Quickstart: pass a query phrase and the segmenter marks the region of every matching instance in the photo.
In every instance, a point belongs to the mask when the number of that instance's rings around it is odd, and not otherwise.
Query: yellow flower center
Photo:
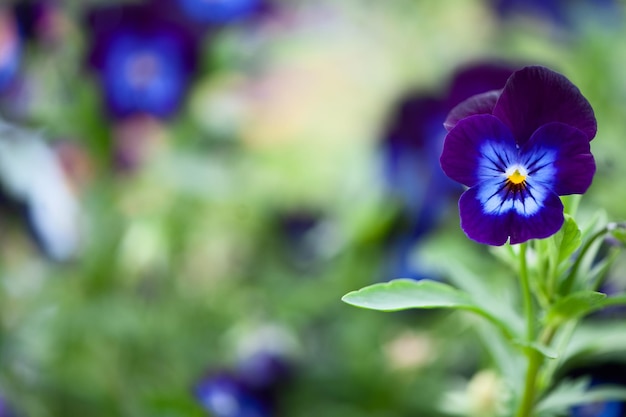
[[[509,181],[513,184],[520,184],[524,182],[527,176],[521,173],[520,173],[519,169],[515,169],[515,171],[507,177],[508,181]]]

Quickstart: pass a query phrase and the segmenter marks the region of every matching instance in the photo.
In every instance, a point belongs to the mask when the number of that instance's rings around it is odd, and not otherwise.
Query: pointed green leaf
[[[375,284],[347,294],[341,299],[347,303],[359,307],[383,311],[394,311],[415,308],[471,308],[475,307],[467,294],[446,284],[429,280],[418,281],[407,279],[398,279],[385,283]]]
[[[623,244],[626,244],[626,223],[613,223],[607,226],[612,236]]]
[[[568,295],[558,300],[550,309],[545,317],[545,321],[553,325],[557,325],[567,320],[580,318],[592,312],[604,307],[604,302],[606,298],[606,294],[592,291],[580,291]]]
[[[602,308],[610,306],[615,306],[626,305],[626,295],[618,295],[620,296],[609,297],[603,300],[601,307]]]
[[[559,356],[557,352],[553,349],[537,342],[529,342],[521,340],[517,340],[513,342],[518,346],[525,348],[530,348],[536,351],[541,354],[547,358],[552,359],[557,359]]]
[[[566,214],[565,217],[565,221],[562,227],[554,237],[559,253],[558,262],[562,262],[570,257],[580,246],[582,241],[580,229],[572,217]]]
[[[375,284],[347,294],[341,299],[345,302],[358,307],[382,311],[395,311],[409,309],[420,309],[447,308],[467,310],[483,316],[500,328],[508,338],[513,338],[514,332],[508,324],[491,314],[476,303],[470,295],[449,285],[431,280],[424,280],[418,281],[407,279],[398,279],[385,283]]]

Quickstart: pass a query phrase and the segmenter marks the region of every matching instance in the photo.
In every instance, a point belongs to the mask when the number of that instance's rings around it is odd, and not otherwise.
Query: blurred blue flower
[[[6,90],[16,78],[20,66],[21,52],[22,47],[16,19],[11,10],[3,6],[0,6],[0,92]]]
[[[92,66],[98,70],[103,91],[108,109],[114,117],[122,118],[139,113],[146,113],[159,118],[165,118],[174,114],[178,109],[183,100],[195,66],[196,42],[195,36],[175,20],[158,13],[159,8],[146,5],[109,8],[97,10],[90,14],[88,21],[92,32],[93,41],[90,62]]]
[[[3,396],[0,396],[0,417],[15,417],[16,415],[14,411]]]
[[[223,23],[228,23],[248,17],[258,11],[263,4],[263,0],[177,0],[182,10],[186,15],[190,19],[204,23],[218,24]]]
[[[470,96],[490,90],[503,88],[513,69],[506,65],[494,62],[481,62],[463,67],[453,75],[447,91],[441,94],[431,94],[418,91],[410,92],[399,101],[392,114],[382,137],[381,148],[384,180],[387,192],[400,206],[400,223],[387,243],[387,274],[392,278],[401,277],[419,279],[428,275],[426,271],[420,271],[412,260],[412,252],[419,239],[435,227],[446,213],[446,209],[462,190],[457,184],[447,178],[441,169],[439,160],[446,131],[443,126],[447,113],[455,106]]]
[[[283,355],[269,351],[259,351],[240,360],[237,366],[237,374],[242,382],[256,392],[262,393],[269,398],[275,392],[288,380],[291,374],[291,368],[290,364]]]
[[[590,387],[613,386],[626,386],[626,366],[620,362],[602,362],[604,363],[591,364],[578,368],[568,374],[573,377],[586,377],[591,378],[591,382]],[[626,405],[623,401],[615,400],[606,400],[575,406],[570,409],[569,417],[623,417],[626,413]]]
[[[214,417],[266,417],[272,415],[267,405],[235,375],[223,372],[222,373],[210,374],[203,378],[196,386],[194,392],[196,397],[205,410],[209,411]]]
[[[499,16],[505,19],[516,16],[527,16],[537,18],[551,22],[559,27],[573,29],[584,21],[588,22],[591,19],[596,19],[604,22],[619,19],[623,16],[623,7],[619,1],[613,0],[493,0],[493,5],[494,9]]]

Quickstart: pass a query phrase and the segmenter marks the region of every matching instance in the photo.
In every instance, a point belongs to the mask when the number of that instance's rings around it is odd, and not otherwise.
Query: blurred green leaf
[[[347,303],[359,307],[384,311],[394,311],[415,308],[458,308],[465,309],[475,307],[467,294],[446,284],[428,280],[415,281],[408,279],[398,279],[385,283],[375,284],[347,294],[341,299]]]
[[[550,359],[557,359],[559,356],[557,352],[553,349],[537,342],[530,342],[522,340],[516,340],[515,343],[518,346],[526,348],[530,348],[536,351],[546,357]]]
[[[565,413],[573,406],[607,400],[626,400],[626,388],[618,386],[612,386],[608,385],[588,388],[589,381],[587,378],[573,381],[566,381],[560,385],[540,402],[537,407],[537,414],[541,416],[550,416]]]
[[[566,214],[565,217],[565,221],[561,229],[554,236],[555,241],[559,250],[559,254],[558,259],[559,263],[568,259],[580,246],[582,241],[581,237],[582,233],[574,219],[570,216]]]
[[[603,302],[606,298],[606,294],[592,291],[580,291],[568,295],[558,300],[550,309],[547,313],[544,321],[553,325],[557,325],[568,320],[580,318],[590,313],[603,307]]]
[[[409,309],[451,308],[470,311],[478,314],[486,318],[498,327],[511,339],[515,333],[509,325],[487,311],[474,301],[470,295],[449,285],[431,280],[424,280],[418,281],[407,279],[398,279],[385,283],[375,284],[347,294],[341,299],[345,302],[358,307],[382,311],[395,311]]]
[[[621,243],[626,245],[626,224],[624,223],[615,223],[611,225],[610,231],[611,235]]]

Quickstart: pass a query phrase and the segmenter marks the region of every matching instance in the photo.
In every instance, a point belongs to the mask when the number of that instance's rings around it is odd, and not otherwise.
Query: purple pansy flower
[[[247,17],[256,12],[263,5],[263,0],[177,0],[183,12],[191,19],[199,22],[215,24],[222,23],[227,23]]]
[[[270,417],[272,414],[268,405],[236,375],[224,372],[219,373],[210,374],[200,380],[195,387],[194,394],[204,409],[208,411],[215,417]]]
[[[0,6],[0,93],[8,88],[15,79],[19,70],[22,46],[15,18],[13,14],[8,8]]]
[[[626,380],[624,372],[626,367],[623,363],[616,361],[609,361],[596,364],[592,364],[569,371],[568,376],[576,378],[591,378],[591,387],[613,386],[626,386]],[[623,417],[626,413],[626,405],[623,401],[617,400],[604,400],[575,406],[570,409],[568,415],[571,417]]]
[[[89,16],[89,24],[93,34],[94,41],[90,57],[90,64],[98,70],[107,106],[114,117],[125,117],[139,113],[146,113],[156,117],[163,118],[170,116],[177,110],[182,101],[194,69],[196,48],[195,36],[176,20],[160,13],[158,8],[147,4],[136,6],[116,7],[97,10]]]
[[[476,62],[462,67],[452,75],[449,88],[440,94],[429,94],[422,91],[411,91],[399,100],[392,112],[381,141],[381,152],[386,192],[397,201],[401,212],[401,217],[385,242],[385,276],[419,279],[433,275],[431,271],[420,270],[414,261],[413,251],[417,242],[438,224],[452,201],[457,199],[462,190],[460,186],[446,176],[441,169],[439,162],[446,131],[442,126],[449,111],[455,106],[470,96],[503,87],[513,71],[510,66],[499,62]]]
[[[444,124],[448,131],[440,161],[444,172],[451,178],[469,187],[460,198],[459,207],[462,229],[474,241],[492,245],[503,245],[509,238],[511,244],[521,243],[534,238],[545,238],[557,232],[564,222],[563,205],[559,196],[585,193],[592,181],[595,170],[595,161],[590,152],[590,142],[596,134],[596,120],[590,104],[581,93],[566,77],[544,67],[530,66],[515,72],[508,80],[502,91],[492,91],[471,97],[453,109]]]
[[[570,0],[492,0],[493,8],[500,17],[505,18],[513,17],[517,15],[521,15],[532,16],[552,22],[557,25],[564,28],[573,28],[584,20],[589,21],[590,18],[598,18],[604,22],[608,21],[612,18],[619,17],[623,14],[623,9],[619,1],[613,0],[578,0],[574,1]]]

